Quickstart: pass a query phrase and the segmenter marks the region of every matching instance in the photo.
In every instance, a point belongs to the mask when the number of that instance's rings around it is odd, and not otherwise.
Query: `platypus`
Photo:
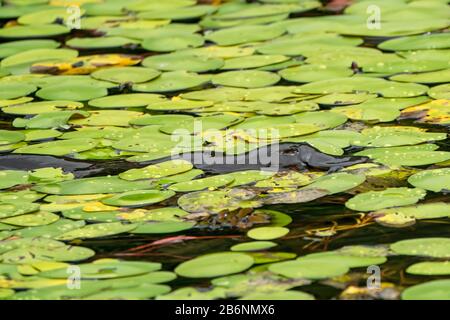
[[[123,160],[101,161],[82,161],[66,158],[59,158],[51,156],[35,155],[18,155],[10,154],[0,156],[0,170],[31,170],[46,167],[60,167],[66,172],[74,173],[77,178],[90,176],[107,175],[114,175],[133,168],[138,168],[173,159],[184,159],[193,163],[195,167],[209,173],[226,173],[247,170],[265,170],[274,171],[291,169],[298,170],[304,170],[310,168],[325,170],[332,172],[344,167],[366,162],[370,158],[353,156],[333,156],[323,153],[306,143],[283,143],[264,146],[246,153],[235,155],[227,155],[223,153],[207,151],[186,153],[147,162],[133,163]]]
[[[350,166],[356,164],[367,162],[370,158],[357,156],[334,156],[323,153],[306,143],[283,143],[264,146],[246,153],[235,155],[227,155],[223,153],[205,151],[180,154],[171,159],[178,158],[187,160],[193,163],[196,168],[213,173],[225,173],[246,170],[257,170],[264,169],[275,171],[286,169],[304,170],[310,168],[325,170],[332,172],[344,167]]]

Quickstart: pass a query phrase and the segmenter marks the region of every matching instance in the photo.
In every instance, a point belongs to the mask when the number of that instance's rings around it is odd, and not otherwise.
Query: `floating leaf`
[[[282,227],[257,227],[259,228],[250,229],[252,230],[248,231],[247,236],[253,239],[258,240],[270,240],[279,238],[284,236],[289,233],[289,229]]]
[[[402,299],[405,300],[450,300],[450,280],[435,280],[413,286],[406,289],[402,294]]]
[[[119,175],[120,178],[126,180],[131,181],[147,179],[156,179],[186,172],[192,169],[193,165],[189,162],[185,160],[172,160],[149,166],[139,169],[132,169],[124,172]]]
[[[420,188],[436,192],[440,192],[450,190],[450,168],[444,168],[442,169],[424,170],[413,175],[408,178],[408,182],[414,186]]]
[[[273,247],[277,246],[277,244],[273,242],[269,241],[254,241],[250,242],[246,242],[235,245],[231,247],[231,251],[257,251],[269,249]]]
[[[216,253],[204,255],[182,263],[175,268],[176,273],[181,276],[191,278],[208,278],[226,275],[241,272],[249,268],[254,263],[253,258],[245,254],[239,253],[226,252],[222,253]]]
[[[113,222],[109,223],[101,223],[93,224],[89,225],[63,233],[56,237],[55,239],[68,241],[67,240],[96,238],[109,236],[118,234],[128,232],[136,228],[136,225],[132,224],[126,224],[119,222]]]
[[[447,262],[420,262],[412,265],[407,268],[406,272],[410,274],[417,275],[432,275],[436,276],[445,275],[449,275],[450,273],[450,262],[446,261]]]
[[[175,195],[175,192],[168,190],[164,191],[154,190],[140,190],[136,191],[130,191],[120,194],[114,196],[110,198],[103,199],[102,202],[105,204],[113,206],[134,207],[144,206],[160,202],[165,200]]]
[[[443,258],[450,258],[450,238],[418,238],[416,239],[412,239],[399,241],[390,245],[391,248],[395,253],[403,255],[422,256],[428,257]]]
[[[347,208],[360,211],[370,211],[382,209],[397,206],[402,206],[414,204],[426,196],[426,191],[419,188],[412,189],[408,188],[389,188],[382,191],[371,191],[359,194],[348,200],[345,204]]]
[[[310,280],[323,279],[330,278],[340,276],[348,272],[349,268],[345,264],[341,263],[330,264],[324,261],[317,261],[313,260],[300,260],[276,263],[269,266],[270,271],[283,276],[296,279],[299,278],[312,279]]]

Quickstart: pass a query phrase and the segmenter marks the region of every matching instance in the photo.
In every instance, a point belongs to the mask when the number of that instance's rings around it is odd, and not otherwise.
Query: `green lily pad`
[[[373,213],[373,216],[377,217],[381,216],[388,219],[392,215],[395,220],[395,216],[399,216],[400,219],[407,219],[411,220],[420,219],[425,219],[444,218],[450,216],[450,205],[446,203],[438,202],[432,203],[421,204],[414,206],[404,206],[395,208],[385,209],[380,210]]]
[[[144,206],[160,202],[165,200],[175,195],[175,192],[168,190],[164,191],[154,190],[140,190],[136,191],[130,191],[120,194],[114,196],[110,198],[103,199],[102,202],[105,204],[113,206],[134,207]]]
[[[33,40],[23,40],[11,41],[0,44],[0,57],[5,58],[16,54],[21,52],[30,50],[35,49],[54,49],[59,47],[59,43],[54,40],[38,39]]]
[[[450,100],[450,84],[443,84],[441,85],[435,86],[429,89],[427,93],[429,96],[435,99],[443,99]]]
[[[450,258],[450,238],[435,238],[421,238],[405,240],[399,241],[390,245],[391,250],[398,254],[403,255],[421,256],[439,258]]]
[[[70,124],[81,126],[107,126],[128,127],[131,121],[137,118],[143,114],[141,112],[124,110],[102,110],[98,111],[89,111],[90,115],[88,118],[78,119],[71,119]]]
[[[142,47],[147,50],[151,51],[160,52],[167,52],[199,47],[203,45],[204,41],[203,37],[198,34],[184,33],[186,34],[172,35],[171,37],[167,37],[164,35],[145,38],[142,43]]]
[[[72,230],[61,234],[56,237],[57,240],[63,240],[65,241],[77,239],[84,239],[105,237],[119,234],[129,232],[137,227],[136,225],[127,223],[125,224],[121,222],[112,222],[110,223],[100,223],[88,225],[81,227],[82,228]]]
[[[140,92],[170,92],[183,90],[193,88],[207,83],[211,78],[207,75],[199,75],[195,73],[191,72],[181,71],[174,71],[170,72],[163,73],[157,78],[149,82],[142,83],[133,85],[133,90]]]
[[[251,230],[247,232],[247,236],[253,239],[258,240],[270,240],[279,238],[284,236],[288,234],[289,233],[289,229],[282,227],[260,227],[252,229]]]
[[[178,200],[178,205],[184,210],[194,213],[202,212],[217,213],[227,210],[232,211],[241,208],[253,208],[261,206],[263,204],[261,200],[256,198],[255,194],[246,190],[233,189],[229,191],[217,190],[219,191],[204,191],[188,193],[181,196]]]
[[[405,145],[413,145],[436,140],[442,140],[446,139],[446,133],[435,133],[425,132],[419,128],[402,126],[403,127],[387,127],[389,126],[381,127],[376,126],[371,128],[365,129],[361,132],[362,134],[361,139],[352,142],[354,145],[370,147],[389,147]]]
[[[23,115],[33,115],[50,112],[64,110],[70,110],[82,108],[83,104],[79,102],[56,100],[51,101],[47,101],[31,102],[20,104],[15,104],[11,106],[6,107],[2,109],[3,112],[8,114]]]
[[[38,200],[44,197],[45,195],[37,193],[33,191],[29,190],[25,190],[21,191],[16,191],[6,192],[4,191],[0,193],[0,203],[10,203],[14,204],[21,203],[30,203]],[[0,170],[0,174],[1,176],[1,172]]]
[[[136,276],[152,272],[161,269],[161,264],[152,262],[124,261],[110,261],[106,260],[97,260],[92,263],[78,265],[80,271],[81,279],[112,279]],[[41,277],[55,279],[63,279],[67,278],[67,268],[62,268],[48,271],[40,272],[39,275]]]
[[[202,108],[207,108],[213,105],[213,101],[198,101],[183,99],[177,99],[175,100],[171,100],[160,102],[151,102],[147,107],[148,110],[161,111],[182,110],[186,110]]]
[[[195,226],[195,222],[183,221],[174,221],[152,222],[148,221],[150,222],[146,222],[138,224],[137,228],[131,231],[131,233],[136,234],[159,234],[174,233],[182,231],[191,229]]]
[[[442,70],[434,71],[418,73],[404,74],[395,75],[389,78],[395,81],[410,83],[422,83],[426,84],[443,83],[450,81],[450,69],[446,69]]]
[[[251,242],[246,242],[235,245],[230,248],[231,251],[245,251],[243,252],[250,251],[257,251],[269,249],[274,247],[278,245],[277,244],[273,242],[269,241],[253,241]]]
[[[18,216],[29,213],[39,210],[40,205],[35,203],[23,202],[25,203],[0,203],[0,219],[11,217]]]
[[[14,231],[14,235],[24,238],[34,238],[38,237],[45,238],[52,238],[70,230],[77,229],[85,225],[85,221],[74,221],[62,218],[54,222],[46,225],[28,227],[19,229]]]
[[[28,238],[6,241],[1,248],[3,253],[0,255],[0,259],[3,263],[16,264],[25,264],[37,261],[79,261],[89,258],[95,254],[93,250],[83,247],[66,245],[62,242],[54,240],[36,237],[34,238]]]
[[[445,275],[449,275],[450,273],[450,262],[446,261],[444,262],[420,262],[412,265],[407,268],[406,272],[410,274],[417,275],[440,276]]]
[[[97,141],[90,139],[71,139],[69,140],[65,140],[46,142],[27,146],[16,149],[13,153],[26,154],[33,154],[48,155],[61,156],[68,155],[92,149],[97,145]]]
[[[444,49],[449,47],[449,35],[445,33],[438,33],[434,34],[428,34],[405,37],[402,37],[385,41],[378,45],[379,48],[383,50],[400,51],[414,50],[427,49]]]
[[[419,188],[412,189],[408,188],[389,188],[382,191],[371,191],[359,194],[348,200],[345,204],[347,208],[360,211],[372,211],[397,206],[402,206],[414,204],[426,196],[426,191]]]
[[[78,57],[78,53],[76,50],[66,49],[51,49],[43,48],[41,49],[35,49],[29,50],[22,52],[17,53],[6,58],[1,61],[0,66],[4,68],[12,68],[12,69],[24,66],[25,68],[29,68],[32,64],[40,62],[55,61],[61,61],[70,59]]]
[[[327,252],[322,252],[310,254],[297,258],[298,261],[310,261],[321,262],[326,263],[331,265],[340,264],[347,266],[349,268],[356,268],[382,264],[386,262],[387,258],[383,256],[377,257],[367,257],[351,255],[343,254],[338,251],[331,251]]]
[[[313,82],[301,86],[297,89],[293,91],[297,93],[318,94],[341,93],[351,93],[360,91],[378,94],[384,97],[389,98],[414,97],[424,94],[428,89],[426,86],[412,83],[404,83],[389,81],[383,79],[364,77],[352,77],[350,78],[338,78]]]
[[[112,68],[102,69],[94,72],[90,75],[93,77],[100,80],[109,81],[117,83],[127,83],[125,82],[139,83],[149,81],[155,78],[161,73],[153,69],[148,68],[136,67],[114,67]]]
[[[257,70],[246,70],[244,71],[233,71],[223,72],[212,77],[213,84],[218,85],[234,87],[245,88],[254,88],[265,87],[270,86],[276,84],[280,80],[280,76],[276,74],[270,72]]]
[[[198,18],[205,15],[213,12],[217,9],[213,6],[209,5],[198,5],[196,6],[182,7],[174,9],[172,8],[165,8],[158,10],[159,9],[149,11],[145,11],[138,14],[138,17],[144,19],[159,19],[182,20],[186,20]]]
[[[404,290],[401,296],[403,300],[450,300],[450,280],[435,280],[416,285],[408,288]]]
[[[212,190],[229,184],[233,182],[234,178],[228,175],[219,175],[200,179],[177,183],[170,186],[169,185],[169,189],[178,192],[185,192],[200,191],[206,189]]]
[[[71,14],[70,10],[66,10],[65,8],[53,8],[55,9],[39,10],[33,11],[33,12],[22,15],[18,18],[18,22],[22,25],[36,25],[49,24],[54,23],[55,19],[60,19],[66,23],[68,19],[70,19]],[[80,14],[84,14],[84,10],[80,8]]]
[[[339,276],[343,275],[349,271],[349,267],[347,265],[339,263],[331,264],[328,262],[317,260],[318,262],[313,259],[309,260],[300,260],[276,263],[269,266],[270,271],[283,276],[296,279],[298,278],[302,278],[314,280],[330,278]]]
[[[213,33],[206,34],[205,38],[214,42],[220,45],[227,46],[259,41],[268,40],[275,38],[279,36],[285,32],[283,28],[276,26],[257,26],[242,26],[211,32]]]
[[[353,174],[343,173],[334,173],[320,177],[312,183],[303,188],[306,189],[321,189],[326,190],[329,194],[333,194],[343,192],[354,188],[363,183],[366,179],[364,175]]]
[[[224,70],[249,69],[257,68],[281,63],[286,61],[290,59],[289,57],[281,55],[252,55],[250,56],[242,57],[226,59],[224,64],[221,69]]]
[[[211,71],[216,70],[221,68],[224,64],[223,60],[219,58],[212,58],[190,54],[180,53],[176,52],[178,53],[165,54],[149,56],[142,61],[142,65],[146,67],[164,71],[176,71],[201,72]]]
[[[291,68],[285,69],[279,72],[280,76],[287,81],[303,83],[318,81],[337,78],[349,77],[354,74],[350,68],[336,67],[325,65],[306,64]]]
[[[26,184],[28,180],[28,173],[24,171],[4,170],[0,170],[0,189],[6,189],[15,186],[15,185]]]
[[[140,42],[136,40],[128,38],[116,36],[107,36],[103,37],[95,37],[91,38],[87,37],[79,38],[76,37],[72,38],[66,42],[66,45],[72,48],[81,49],[103,49],[123,47],[130,47],[134,45],[138,45]]]
[[[105,193],[118,193],[136,190],[151,189],[153,185],[148,181],[127,181],[115,176],[107,176],[103,177],[98,177],[78,179],[70,181],[65,181],[58,183],[33,186],[33,190],[40,192],[49,194],[68,195],[81,195]]]
[[[107,89],[100,87],[85,85],[59,84],[58,85],[48,86],[40,90],[35,94],[39,97],[45,100],[66,100],[81,101],[85,101],[105,96],[108,94]]]
[[[30,94],[34,92],[37,88],[33,85],[29,84],[7,83],[1,83],[0,86],[0,99],[13,99],[18,98],[29,95]]]
[[[25,136],[23,133],[16,131],[0,130],[0,145],[6,145],[20,142],[21,141],[25,140]]]
[[[175,268],[175,271],[178,275],[189,278],[208,278],[226,275],[241,272],[249,268],[254,263],[253,258],[245,254],[239,253],[226,252],[222,253],[218,253],[203,255],[182,263]]]
[[[436,192],[440,192],[450,190],[450,168],[444,168],[442,169],[424,170],[413,175],[408,178],[408,182],[414,186],[420,188]]]
[[[35,129],[49,129],[67,126],[67,122],[74,117],[89,117],[90,114],[88,112],[79,110],[81,111],[58,111],[43,113],[41,113],[31,118],[25,119],[20,118],[16,118],[13,122],[13,126],[18,128]]]
[[[0,38],[40,38],[51,37],[64,34],[69,33],[70,30],[66,27],[62,25],[54,24],[42,24],[38,25],[19,26],[13,26],[9,28],[0,29]]]
[[[443,151],[435,151],[438,147],[433,144],[420,144],[422,145],[412,146],[389,147],[379,148],[372,148],[357,152],[355,155],[362,156],[368,156],[378,162],[389,165],[419,166],[441,162],[450,159],[450,153]]]
[[[37,212],[5,218],[0,220],[1,223],[9,224],[11,225],[25,227],[33,227],[47,225],[53,223],[58,220],[59,220],[59,216],[53,213],[42,211]]]
[[[172,160],[152,165],[139,169],[132,169],[124,172],[119,175],[120,178],[126,180],[131,181],[147,179],[156,179],[186,172],[192,169],[193,165],[189,162],[185,160]]]
[[[156,103],[164,103],[165,99],[163,96],[156,94],[133,93],[131,94],[111,95],[90,100],[88,101],[89,106],[97,108],[105,109],[126,108],[143,107],[149,104]]]

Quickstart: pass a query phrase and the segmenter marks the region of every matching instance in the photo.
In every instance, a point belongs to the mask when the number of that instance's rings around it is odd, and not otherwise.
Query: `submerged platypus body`
[[[246,153],[234,155],[208,151],[185,153],[148,162],[132,163],[121,160],[107,161],[109,162],[81,161],[65,158],[58,158],[50,156],[34,155],[16,155],[12,154],[0,156],[0,170],[31,170],[46,167],[60,167],[66,172],[72,172],[77,177],[83,177],[108,174],[114,175],[132,168],[138,168],[173,159],[184,159],[193,163],[195,167],[209,173],[226,173],[247,170],[265,170],[276,171],[286,169],[302,170],[312,168],[331,171],[335,171],[341,168],[369,161],[367,157],[345,156],[333,156],[323,153],[306,143],[283,143],[264,146]]]
[[[335,171],[341,168],[369,161],[367,157],[347,156],[333,156],[323,153],[306,143],[283,143],[269,145],[253,150],[244,154],[228,155],[221,153],[205,151],[201,152],[185,153],[172,158],[178,158],[187,160],[193,163],[194,166],[205,171],[215,173],[223,173],[247,170],[257,170],[264,169],[274,171],[285,169],[303,170],[309,168],[314,168],[324,170]]]

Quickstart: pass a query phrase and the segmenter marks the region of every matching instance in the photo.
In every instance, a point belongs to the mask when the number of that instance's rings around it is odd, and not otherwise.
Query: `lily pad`
[[[419,238],[399,241],[390,245],[391,249],[396,253],[402,255],[423,256],[427,257],[442,258],[450,258],[450,238],[439,238]]]
[[[186,172],[193,168],[193,164],[185,160],[172,160],[152,165],[139,169],[132,169],[124,172],[119,175],[120,178],[126,180],[131,181],[147,179],[156,179]]]
[[[198,34],[185,33],[185,34],[172,35],[171,37],[167,37],[164,35],[157,36],[145,38],[142,43],[142,47],[147,50],[151,51],[160,52],[167,52],[199,47],[203,45],[204,41],[203,37]]]
[[[253,70],[248,70],[246,71],[235,71],[223,72],[219,74],[213,76],[212,80],[213,84],[233,87],[246,88],[254,88],[265,87],[273,85],[277,83],[281,78],[276,74],[265,71]]]
[[[65,241],[77,239],[82,239],[97,238],[109,236],[129,232],[137,227],[135,224],[129,224],[118,222],[113,222],[109,223],[99,223],[95,224],[87,225],[78,229],[75,229],[61,234],[56,237],[57,240],[63,240]]]
[[[156,103],[164,103],[165,100],[163,96],[155,94],[135,93],[130,94],[111,95],[90,100],[88,103],[90,107],[91,106],[97,108],[105,109],[126,108],[143,107],[149,104]]]
[[[175,271],[178,275],[189,278],[208,278],[226,275],[241,272],[249,268],[254,263],[253,258],[245,254],[239,253],[226,252],[222,253],[217,253],[204,255],[182,263],[175,268]]]
[[[416,285],[408,288],[402,293],[402,299],[405,300],[450,300],[450,280],[435,280]]]
[[[276,26],[272,26],[241,26],[217,31],[207,34],[205,38],[214,42],[220,45],[227,46],[272,39],[279,36],[285,32],[283,28]]]
[[[116,195],[110,198],[107,198],[101,201],[105,204],[113,206],[134,207],[144,206],[160,202],[165,200],[175,195],[175,192],[168,190],[164,191],[154,190],[141,190],[139,191],[131,191]]]
[[[277,244],[273,242],[269,241],[254,241],[250,242],[246,242],[235,245],[231,247],[231,251],[257,251],[269,249],[273,247],[277,246]]]
[[[195,73],[191,72],[181,71],[174,71],[170,72],[163,73],[157,78],[151,81],[133,85],[133,90],[140,92],[170,92],[183,90],[192,88],[203,85],[209,81],[210,77],[206,75],[199,75]]]
[[[57,183],[34,186],[33,190],[44,193],[62,195],[83,195],[105,193],[118,193],[136,190],[149,189],[153,187],[152,183],[148,181],[127,181],[115,176],[107,176],[103,177],[98,177],[79,179]]]
[[[81,101],[85,101],[105,96],[108,94],[107,89],[100,87],[96,87],[85,85],[74,85],[60,84],[58,85],[48,86],[38,91],[36,94],[39,97],[46,100],[66,100]]]
[[[13,153],[26,154],[33,154],[48,155],[61,156],[68,155],[92,149],[97,145],[97,141],[90,139],[71,139],[69,140],[65,140],[46,142],[27,146],[16,149]]]
[[[343,192],[356,187],[364,182],[366,178],[364,175],[358,175],[343,173],[334,173],[320,177],[312,183],[303,188],[308,189],[322,189],[327,191],[332,194]]]
[[[449,275],[450,273],[450,262],[446,261],[447,262],[420,262],[412,265],[407,268],[406,272],[410,274],[417,275],[440,276],[445,275]]]
[[[178,71],[199,72],[197,73],[216,70],[221,68],[224,64],[223,60],[218,58],[211,58],[202,56],[198,56],[193,54],[175,53],[169,54],[155,55],[145,58],[141,64],[146,67],[153,68],[158,70],[167,71]]]
[[[169,185],[169,189],[178,192],[185,192],[200,191],[206,189],[212,190],[229,184],[234,181],[234,177],[227,175],[219,175],[200,179],[177,183],[170,186]]]
[[[426,196],[426,191],[419,188],[412,189],[408,188],[389,188],[382,191],[370,191],[356,195],[345,203],[346,207],[353,210],[364,211],[372,211],[397,206],[402,206],[414,204]]]
[[[279,238],[284,236],[288,234],[289,233],[289,229],[282,227],[257,227],[259,228],[250,229],[252,230],[248,231],[247,236],[253,239],[258,240],[270,240]]]
[[[279,274],[286,277],[295,279],[300,278],[315,280],[323,279],[335,277],[343,275],[349,271],[349,267],[342,263],[329,264],[329,262],[321,261],[320,260],[316,261],[314,259],[310,260],[300,260],[276,263],[269,266],[269,270],[274,273]]]
[[[414,186],[420,188],[436,192],[440,192],[450,190],[450,168],[444,168],[442,169],[424,170],[413,175],[408,178],[408,182]]]
[[[134,67],[114,67],[112,68],[102,69],[94,72],[90,75],[93,77],[100,80],[109,81],[117,83],[127,83],[125,82],[139,83],[149,81],[155,78],[161,73],[153,69],[148,68]]]

